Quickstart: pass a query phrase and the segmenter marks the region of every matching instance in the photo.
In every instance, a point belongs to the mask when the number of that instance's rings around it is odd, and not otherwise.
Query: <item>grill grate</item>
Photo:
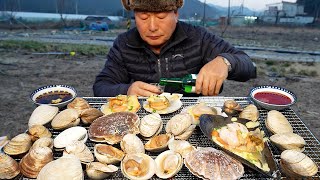
[[[281,111],[285,116],[293,127],[294,133],[298,134],[304,138],[307,144],[303,153],[304,153],[308,156],[315,161],[318,167],[320,166],[320,143],[314,136],[302,121],[292,109],[287,109]],[[172,117],[180,112],[184,108],[188,106],[197,104],[200,102],[204,102],[210,106],[218,107],[222,107],[225,100],[233,99],[244,107],[251,103],[247,97],[198,97],[200,98],[183,97],[181,100],[183,103],[182,107],[177,111],[173,113],[166,115],[161,115],[161,117],[164,122],[164,127],[168,120]],[[197,127],[193,134],[188,140],[191,144],[197,147],[212,147],[220,149],[212,143],[207,137],[203,135],[199,127]],[[240,179],[268,179],[268,177],[254,171],[245,166],[245,175]],[[101,105],[105,104],[109,98],[89,97],[83,97],[95,108],[100,109]],[[190,173],[188,169],[184,165],[181,170],[175,177],[175,179],[199,179]],[[259,119],[261,126],[261,128],[265,133],[267,137],[270,137],[271,135],[266,128],[264,122],[266,118],[268,111],[264,109],[259,109],[260,115]],[[270,146],[273,156],[279,165],[280,156],[281,152],[274,146],[270,142]],[[115,179],[124,179],[120,169],[119,169],[117,173],[111,176],[110,178]],[[137,113],[139,116],[141,118],[150,113],[141,108]],[[86,144],[93,153],[93,148],[96,143],[91,141],[88,138]],[[61,131],[54,130],[51,128],[49,128],[53,135],[54,139]],[[54,151],[54,158],[56,159],[62,156],[62,152]],[[145,152],[153,158],[154,158],[160,153]],[[320,172],[316,173],[318,174],[309,179],[320,179]],[[89,125],[79,124],[87,129],[89,129]],[[140,103],[144,102],[146,98],[139,98]],[[155,176],[151,179],[160,179]],[[283,174],[281,179],[286,179]],[[165,132],[163,127],[162,133]],[[143,144],[147,142],[143,140]],[[26,178],[20,177],[22,179]]]

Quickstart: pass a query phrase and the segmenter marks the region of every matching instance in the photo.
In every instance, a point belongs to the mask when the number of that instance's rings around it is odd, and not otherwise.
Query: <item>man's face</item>
[[[176,24],[178,20],[178,13],[174,11],[162,12],[147,12],[135,11],[135,16],[136,26],[140,34],[141,38],[151,46],[151,49],[156,50],[154,51],[160,52],[161,47],[169,40],[176,27]]]

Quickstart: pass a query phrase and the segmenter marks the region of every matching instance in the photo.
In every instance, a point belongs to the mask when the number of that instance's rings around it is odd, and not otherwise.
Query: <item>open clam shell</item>
[[[20,173],[20,169],[18,164],[14,159],[7,155],[3,153],[0,153],[0,179],[13,179],[15,177]]]
[[[18,155],[26,153],[31,147],[32,146],[32,142],[31,138],[28,134],[24,133],[22,134],[20,134],[11,139],[4,147],[3,150],[6,154],[11,155]]]
[[[227,124],[234,123],[230,120],[233,118],[229,117],[225,117],[217,115],[202,115],[200,118],[200,128],[204,135],[206,136],[214,143],[218,146],[225,152],[234,158],[238,160],[249,167],[269,177],[275,178],[279,176],[281,176],[280,175],[275,162],[272,156],[271,151],[269,147],[268,142],[264,142],[264,147],[262,151],[261,152],[261,157],[264,162],[268,164],[269,170],[270,171],[265,171],[261,169],[252,163],[242,157],[227,149],[223,147],[212,139],[212,131],[216,128],[220,128],[226,126]],[[239,118],[237,118],[237,122],[243,124],[244,124],[250,120]]]
[[[28,126],[30,127],[34,125],[44,125],[48,123],[58,114],[59,108],[57,107],[52,106],[48,105],[40,105],[33,111],[29,119]]]
[[[181,169],[183,165],[183,160],[182,156],[178,153],[170,150],[167,150],[158,155],[155,160],[156,166],[156,175],[161,178],[163,179],[167,179],[172,177],[176,175]]]
[[[174,94],[167,93],[163,93],[157,96],[165,97],[168,101],[169,102],[167,107],[163,109],[159,110],[155,109],[151,107],[148,101],[145,101],[143,104],[143,108],[147,111],[151,113],[166,114],[168,114],[176,111],[181,108],[182,104],[181,100],[180,100],[183,95],[182,94],[178,94],[172,93]]]
[[[90,150],[83,142],[79,141],[73,141],[71,144],[67,145],[63,153],[64,155],[67,154],[72,154],[79,158],[79,160],[83,163],[89,163],[94,161],[94,157]]]
[[[123,151],[116,148],[112,146],[103,144],[96,144],[94,147],[94,154],[98,161],[102,163],[109,164],[115,164],[121,161],[125,155],[125,154]]]
[[[77,110],[73,109],[66,109],[62,111],[55,116],[51,123],[52,128],[55,129],[59,130],[60,129],[65,129],[70,127],[77,126],[80,122],[79,114]]]
[[[67,129],[63,131],[57,136],[55,137],[54,142],[54,147],[59,149],[64,148],[68,145],[72,143],[74,141],[80,141],[84,143],[85,143],[88,137],[87,132],[87,131],[85,128],[78,126],[74,127],[72,127]]]
[[[223,111],[227,114],[231,116],[235,115],[242,111],[243,110],[240,104],[239,104],[234,100],[226,100],[224,103],[223,107]]]
[[[89,178],[95,180],[101,180],[106,178],[117,171],[118,171],[118,167],[117,167],[113,165],[109,165],[98,162],[93,162],[86,165],[86,172]]]
[[[168,145],[169,149],[175,152],[177,152],[184,158],[185,158],[187,154],[196,149],[195,147],[191,145],[188,141],[182,140],[175,140],[171,141]]]
[[[144,146],[147,151],[155,152],[159,152],[163,151],[168,148],[168,144],[174,140],[174,136],[170,134],[161,134],[156,136],[155,136],[150,139]]]

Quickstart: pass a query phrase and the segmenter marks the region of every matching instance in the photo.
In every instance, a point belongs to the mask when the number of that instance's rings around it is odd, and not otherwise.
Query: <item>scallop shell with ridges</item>
[[[192,124],[192,117],[188,114],[178,114],[174,116],[167,122],[165,129],[167,133],[170,133],[176,136],[183,134]]]
[[[286,117],[280,112],[275,110],[272,110],[268,112],[267,117],[265,123],[266,126],[268,130],[272,132],[274,134],[282,133],[286,133],[288,132],[293,133],[293,129]]]
[[[281,153],[280,159],[281,157],[280,164],[281,168],[284,173],[288,176],[294,178],[310,177],[315,175],[318,171],[318,167],[317,165],[314,161],[304,154],[300,152],[293,150],[286,150]]]
[[[166,179],[170,178],[176,175],[181,169],[183,165],[183,160],[182,156],[179,153],[169,150],[163,152],[156,157],[155,162],[157,167],[156,170],[156,174],[159,178]]]
[[[73,155],[65,155],[60,158],[56,160],[50,162],[43,167],[37,177],[37,180],[71,180],[69,179],[76,180],[83,180],[84,176],[80,160],[75,156]]]
[[[30,136],[32,140],[32,141],[36,141],[38,139],[42,137],[49,137],[49,139],[52,135],[50,131],[45,127],[42,125],[34,125],[30,127],[29,126],[28,133]]]
[[[28,126],[30,127],[34,125],[43,125],[48,123],[58,114],[59,108],[57,107],[52,106],[48,105],[40,105],[33,111],[29,119]]]
[[[121,170],[124,176],[127,178],[135,180],[142,180],[149,179],[155,174],[156,170],[156,164],[154,160],[149,156],[145,154],[141,153],[138,153],[134,154],[127,154],[121,162]]]
[[[30,149],[32,145],[32,141],[30,136],[28,134],[24,133],[22,134],[20,134],[11,139],[4,147],[3,150],[6,154],[11,155],[17,155],[25,153]]]
[[[53,159],[53,153],[51,149],[47,147],[38,147],[28,152],[21,160],[19,164],[20,166],[21,173],[25,176],[31,178],[36,178],[41,169],[48,163],[52,161]]]
[[[79,160],[83,163],[89,163],[94,161],[94,157],[90,150],[83,142],[79,141],[73,141],[71,144],[67,145],[63,153],[64,155],[67,154],[72,154],[79,158]]]
[[[98,162],[93,162],[86,165],[86,172],[89,178],[95,180],[100,180],[104,179],[108,177],[112,174],[118,171],[118,167],[113,165],[109,165]]]
[[[19,164],[12,158],[9,156],[3,153],[0,153],[0,179],[12,179],[17,176],[20,172]]]
[[[80,114],[83,110],[91,108],[90,104],[84,99],[79,97],[76,97],[73,101],[68,104],[67,107],[69,109],[74,109],[78,111],[79,113]]]
[[[94,154],[98,161],[102,163],[109,164],[115,164],[121,161],[125,155],[125,154],[123,151],[116,148],[112,146],[103,144],[96,144],[94,147]]]
[[[182,157],[185,158],[187,154],[196,149],[195,147],[191,145],[188,141],[184,140],[174,140],[168,144],[169,149],[180,154],[181,154]]]
[[[74,141],[83,141],[81,142],[85,143],[88,137],[87,132],[87,131],[84,127],[76,126],[77,127],[72,127],[67,129],[63,131],[57,136],[55,137],[54,142],[54,147],[57,148],[64,148],[68,145],[72,143]]]
[[[163,126],[163,122],[160,115],[156,113],[152,113],[154,114],[151,114],[144,116],[141,120],[139,127],[140,133],[143,137],[145,139],[149,139],[153,136],[154,136],[158,135],[161,131]]]
[[[55,129],[59,130],[61,129],[65,129],[70,127],[77,126],[80,122],[79,114],[77,110],[73,109],[66,109],[62,111],[55,116],[51,123],[52,128]]]
[[[120,143],[121,148],[124,152],[128,154],[141,153],[145,153],[145,149],[142,141],[134,134],[126,134],[123,138],[121,142]]]
[[[150,139],[144,146],[147,151],[155,152],[159,152],[163,151],[168,148],[168,144],[174,140],[174,136],[170,134],[161,134],[156,136],[155,136]]]
[[[80,117],[83,123],[86,124],[90,124],[96,119],[104,115],[101,111],[95,108],[88,108],[90,109],[86,109],[81,112]]]
[[[249,105],[243,109],[243,110],[239,115],[240,118],[249,119],[247,120],[256,121],[259,119],[259,112],[256,106],[252,104]]]
[[[50,147],[48,148],[53,149],[53,139],[49,137],[43,137],[41,138],[40,138],[34,142],[30,149],[30,152],[33,148],[34,149],[38,147]]]
[[[304,139],[300,136],[296,134],[292,133],[288,132],[290,133],[281,133],[273,135],[270,137],[270,141],[276,145],[279,149],[284,150],[295,150],[300,152],[304,151],[306,143]]]

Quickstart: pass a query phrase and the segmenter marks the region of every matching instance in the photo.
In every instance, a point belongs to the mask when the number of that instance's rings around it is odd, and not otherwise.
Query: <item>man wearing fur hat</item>
[[[206,96],[218,95],[225,79],[240,81],[246,81],[256,76],[256,70],[250,58],[243,52],[235,48],[227,42],[203,28],[191,25],[178,21],[178,10],[183,4],[183,0],[121,0],[125,9],[134,11],[136,27],[118,36],[108,54],[106,63],[104,68],[96,78],[93,88],[95,96],[115,96],[119,94],[123,94],[143,96],[148,96],[161,93],[158,87],[150,84],[159,82],[160,78],[182,77],[188,74],[198,74],[196,81],[196,93]],[[170,87],[166,87],[165,92],[170,92],[183,93],[180,88]]]

